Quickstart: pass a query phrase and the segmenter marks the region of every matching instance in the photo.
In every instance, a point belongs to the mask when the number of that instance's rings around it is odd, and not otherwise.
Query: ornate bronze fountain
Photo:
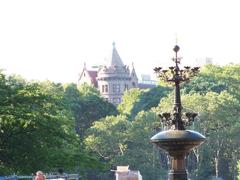
[[[160,67],[156,67],[154,70],[159,78],[167,82],[173,83],[175,88],[174,103],[173,113],[163,113],[159,115],[163,123],[171,129],[164,131],[158,133],[151,138],[151,142],[155,144],[159,147],[167,151],[171,158],[171,168],[169,172],[169,180],[187,180],[188,178],[186,167],[186,158],[191,150],[204,142],[205,137],[199,133],[195,131],[185,129],[185,126],[193,122],[198,113],[192,113],[190,112],[183,115],[182,110],[181,98],[180,93],[180,83],[182,82],[189,81],[193,77],[199,72],[199,67],[195,67],[185,66],[184,69],[180,69],[179,66],[181,58],[178,57],[178,52],[180,49],[177,44],[174,48],[175,56],[173,59],[175,66],[169,67],[169,70],[164,70]]]

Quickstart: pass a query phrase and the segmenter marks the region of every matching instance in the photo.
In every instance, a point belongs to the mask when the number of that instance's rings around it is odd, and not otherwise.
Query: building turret
[[[82,72],[79,76],[78,83],[80,85],[84,83],[86,83],[95,87],[99,89],[101,96],[110,102],[116,105],[118,105],[122,100],[122,96],[126,90],[133,88],[152,88],[156,86],[154,85],[153,85],[138,83],[138,79],[134,66],[133,62],[132,65],[131,71],[130,71],[128,66],[124,65],[124,64],[116,48],[115,43],[113,43],[113,45],[111,55],[109,59],[107,59],[108,63],[104,65],[98,66],[99,67],[98,71],[94,70],[87,70],[86,63],[84,63],[84,66]]]
[[[128,66],[124,65],[120,56],[119,55],[114,42],[112,52],[110,59],[110,64],[101,67],[98,72],[98,77],[97,77],[99,89],[102,96],[107,100],[117,105],[117,104],[121,103],[121,99],[123,94],[126,89],[132,88],[132,83],[130,73]]]

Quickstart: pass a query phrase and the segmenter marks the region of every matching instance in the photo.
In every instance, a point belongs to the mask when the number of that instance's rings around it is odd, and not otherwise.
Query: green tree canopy
[[[89,129],[88,134],[85,140],[86,146],[91,150],[97,153],[99,157],[103,159],[108,163],[110,167],[116,168],[116,166],[121,165],[129,165],[131,169],[140,171],[145,179],[153,180],[161,178],[166,177],[166,170],[164,169],[167,165],[167,159],[163,156],[163,152],[161,152],[154,146],[150,142],[150,138],[155,134],[157,129],[159,129],[160,123],[158,116],[154,111],[145,112],[141,110],[138,114],[133,121],[128,121],[126,116],[113,116],[107,117],[97,122]]]
[[[125,92],[122,98],[122,102],[118,107],[119,112],[122,114],[127,115],[130,119],[134,119],[135,116],[141,111],[145,111],[149,110],[153,107],[157,107],[160,101],[160,99],[168,95],[169,93],[170,88],[166,87],[158,86],[151,89],[144,90],[136,89],[132,89],[128,91]]]
[[[101,166],[95,158],[83,150],[78,137],[74,129],[74,118],[64,102],[63,98],[64,92],[62,85],[46,81],[47,82],[25,82],[22,78],[15,76],[5,76],[2,72],[0,75],[0,144],[0,174],[25,173],[32,173],[40,169],[46,171],[50,171],[58,167],[63,167],[66,169],[74,169],[75,167],[88,166],[92,167],[97,166]]]
[[[223,177],[229,179],[233,178],[234,171],[236,171],[236,161],[239,157],[239,141],[237,137],[239,133],[240,111],[239,100],[232,95],[226,92],[225,90],[219,93],[210,92],[204,95],[198,94],[191,94],[182,96],[183,112],[198,112],[199,115],[196,122],[190,127],[189,127],[202,133],[207,138],[205,143],[200,146],[198,150],[194,150],[193,158],[197,159],[197,171],[195,171],[195,178],[207,179],[211,176]],[[171,105],[172,97],[169,97],[162,100],[159,107],[159,112],[168,112],[172,110]],[[227,167],[225,167],[225,163],[229,163]]]
[[[64,96],[65,102],[72,112],[75,119],[75,125],[77,133],[83,138],[84,135],[86,130],[91,127],[92,123],[108,115],[115,115],[118,113],[116,107],[112,104],[100,97],[99,91],[96,89],[86,84],[84,84],[79,87],[78,87],[74,84],[70,84],[65,88],[65,92]]]
[[[204,66],[201,70],[200,74],[188,83],[184,84],[183,92],[187,94],[198,93],[205,94],[208,92],[215,92],[219,93],[222,91],[227,91],[232,94],[236,96],[234,97],[239,97],[240,87],[239,88],[240,79],[240,75],[239,77],[240,71],[240,65],[230,65],[232,64],[224,66],[208,65]]]

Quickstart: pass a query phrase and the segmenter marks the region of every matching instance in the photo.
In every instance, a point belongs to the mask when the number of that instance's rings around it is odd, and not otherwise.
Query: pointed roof
[[[98,83],[96,77],[97,79],[97,71],[91,70],[87,70],[86,64],[84,61],[84,64],[82,72],[79,77],[79,82],[85,74],[86,76],[87,74],[88,78],[90,78],[91,81],[95,88],[96,87],[97,88],[98,87]]]
[[[134,63],[132,61],[132,65],[131,76],[134,77],[135,76],[136,78],[136,71],[135,73]]]
[[[93,82],[94,87],[98,88],[96,87],[98,87],[98,83],[96,77],[97,79],[97,71],[93,71],[87,70],[88,73],[91,79],[92,84]]]
[[[124,65],[117,51],[115,46],[115,42],[114,41],[112,45],[113,45],[112,55],[110,61],[111,59],[110,66],[116,66],[123,67]]]

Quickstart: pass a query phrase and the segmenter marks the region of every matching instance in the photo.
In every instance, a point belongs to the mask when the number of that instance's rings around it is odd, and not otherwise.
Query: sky
[[[106,59],[110,56],[112,49],[112,42],[116,43],[116,47],[124,63],[128,65],[134,64],[137,74],[150,74],[154,79],[153,68],[157,66],[168,66],[172,65],[171,59],[174,55],[172,50],[177,41],[181,49],[179,54],[182,58],[182,64],[195,66],[200,64],[207,58],[212,59],[213,63],[221,65],[229,63],[240,63],[240,25],[239,21],[240,15],[240,1],[236,0],[114,0],[21,0],[2,0],[0,3],[0,69],[4,69],[5,74],[17,74],[29,80],[46,80],[65,83],[72,82],[76,83],[85,61],[89,68],[95,65],[100,65],[106,63]]]

